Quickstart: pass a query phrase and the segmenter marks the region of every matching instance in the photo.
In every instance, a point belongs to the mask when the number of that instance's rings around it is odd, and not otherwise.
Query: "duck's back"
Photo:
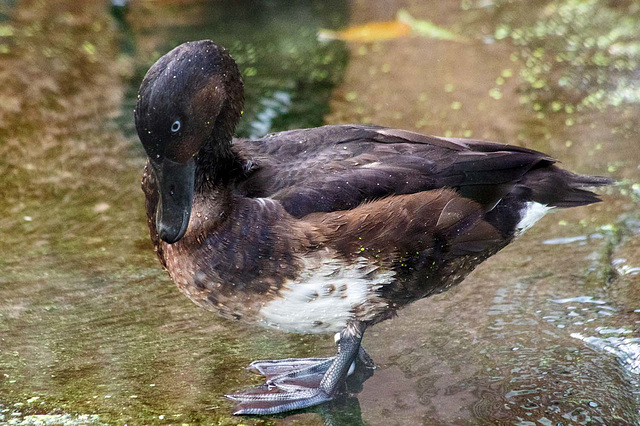
[[[292,216],[300,218],[312,213],[350,210],[366,202],[394,195],[411,194],[443,188],[454,188],[460,195],[481,205],[487,220],[499,229],[504,236],[512,235],[535,203],[549,207],[569,207],[589,204],[599,200],[595,194],[582,188],[586,186],[597,186],[609,183],[608,179],[574,174],[556,167],[554,159],[540,152],[520,147],[475,140],[434,137],[402,130],[371,126],[339,125],[275,133],[255,141],[238,141],[237,145],[255,164],[253,173],[238,183],[237,190],[248,197],[268,197],[279,201]]]

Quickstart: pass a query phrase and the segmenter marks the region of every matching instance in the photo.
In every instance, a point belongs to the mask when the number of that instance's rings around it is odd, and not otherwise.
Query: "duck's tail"
[[[606,186],[614,182],[606,177],[575,174],[560,168],[553,164],[549,164],[538,168],[535,168],[526,173],[519,185],[523,189],[528,193],[528,200],[536,202],[551,207],[565,208],[586,205],[601,201],[598,195],[584,188]]]

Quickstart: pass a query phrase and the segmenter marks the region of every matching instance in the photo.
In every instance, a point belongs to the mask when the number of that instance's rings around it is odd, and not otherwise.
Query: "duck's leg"
[[[344,383],[348,374],[360,352],[360,345],[366,325],[361,322],[352,322],[341,332],[338,347],[338,352],[335,357],[323,359],[311,359],[310,363],[301,368],[278,375],[265,374],[268,378],[267,384],[262,387],[227,396],[238,402],[234,414],[257,414],[261,415],[272,414],[310,407],[330,400]],[[260,365],[265,373],[271,373],[276,372],[279,361],[274,361],[269,366],[266,361],[261,361]],[[282,360],[282,366],[302,366],[305,362],[301,359]]]

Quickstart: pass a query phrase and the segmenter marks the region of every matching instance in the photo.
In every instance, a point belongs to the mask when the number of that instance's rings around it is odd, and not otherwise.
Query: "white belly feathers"
[[[286,283],[279,292],[279,296],[266,304],[259,312],[263,325],[290,332],[313,333],[337,332],[344,328],[348,320],[358,315],[358,319],[365,319],[374,309],[386,307],[386,302],[378,296],[377,291],[381,286],[389,284],[394,280],[395,272],[388,270],[384,270],[363,257],[357,258],[355,263],[348,263],[330,251],[316,252],[310,257],[302,259],[304,268],[297,280]]]

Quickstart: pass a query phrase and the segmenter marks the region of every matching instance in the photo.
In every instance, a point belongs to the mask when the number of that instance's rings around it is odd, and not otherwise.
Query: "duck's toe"
[[[267,380],[267,384],[271,384],[279,379],[287,376],[292,377],[300,377],[308,375],[324,374],[335,357],[328,358],[292,358],[277,360],[261,360],[253,362],[246,368],[255,373],[263,375]]]
[[[319,388],[309,388],[293,386],[285,386],[282,388],[278,386],[263,386],[263,387],[252,389],[236,394],[225,396],[237,402],[233,415],[266,415],[301,409],[317,405],[332,399],[325,391]]]
[[[347,376],[352,373],[355,367],[355,362],[360,352],[360,343],[367,324],[360,322],[355,322],[341,333],[337,356],[329,358],[292,359],[268,361],[255,361],[248,368],[268,377],[265,386],[244,391],[227,397],[238,402],[234,415],[253,414],[263,415],[272,414],[305,408],[330,401],[340,388],[344,387]]]
[[[360,346],[360,347],[357,360],[365,367],[369,369],[374,369],[377,367],[376,366],[373,360],[366,350],[365,351],[364,347]]]

